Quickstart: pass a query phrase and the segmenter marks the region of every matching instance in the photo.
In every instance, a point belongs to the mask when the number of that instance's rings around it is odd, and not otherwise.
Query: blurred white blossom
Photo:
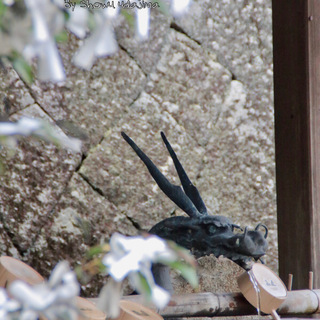
[[[84,10],[78,5],[77,5],[72,9],[67,9],[67,11],[69,15],[69,19],[66,24],[66,27],[74,34],[79,38],[82,39],[86,36],[86,33],[88,29],[87,24],[88,24],[89,12],[88,10]]]
[[[149,36],[150,13],[150,10],[147,6],[146,8],[136,9],[136,26],[137,24],[136,31],[137,35],[140,40],[146,40]]]
[[[121,282],[116,281],[111,278],[105,286],[104,284],[104,286],[100,292],[98,300],[97,305],[98,308],[106,313],[107,317],[113,319],[118,317],[120,312],[119,307],[122,294],[121,286]]]
[[[33,136],[55,144],[62,147],[70,149],[75,152],[80,152],[82,143],[81,140],[74,138],[66,136],[60,128],[56,128],[51,125],[45,121],[41,119],[35,119],[26,117],[22,117],[16,122],[0,122],[0,143],[11,147],[15,147],[16,141],[16,136]]]
[[[4,288],[0,288],[0,319],[4,320],[8,320],[13,319],[13,315],[17,315],[17,311],[21,309],[20,303],[8,297],[6,290]]]
[[[45,81],[59,82],[65,80],[65,73],[61,58],[54,39],[54,32],[61,31],[64,23],[63,12],[49,0],[25,0],[26,6],[30,13],[32,21],[32,26],[33,38],[32,43],[27,46],[24,52],[25,56],[29,59],[36,57],[38,66],[38,76],[40,80]],[[49,25],[49,21],[53,21],[51,26]]]
[[[188,9],[191,3],[191,0],[171,0],[171,7],[172,13],[174,17],[179,17],[187,12]]]
[[[3,3],[8,6],[12,6],[14,4],[14,0],[3,0]]]
[[[54,269],[48,281],[32,286],[22,281],[18,280],[14,281],[8,288],[11,298],[19,303],[21,307],[20,315],[19,319],[37,320],[40,315],[48,319],[78,319],[78,311],[76,305],[76,297],[79,295],[80,287],[74,272],[70,270],[68,262],[62,260]]]
[[[78,67],[88,70],[90,70],[92,66],[97,58],[102,57],[109,56],[115,54],[118,50],[118,45],[115,36],[113,24],[112,20],[117,16],[119,10],[115,10],[111,8],[107,8],[104,14],[96,13],[94,15],[96,23],[96,27],[92,34],[86,39],[85,39],[84,43],[75,54],[73,58],[73,63]]]
[[[118,233],[112,235],[110,242],[110,253],[107,254],[102,261],[107,268],[110,275],[117,281],[122,281],[130,272],[140,271],[145,268],[150,270],[152,263],[164,263],[170,261],[174,261],[177,257],[174,251],[169,248],[164,240],[156,236],[152,235],[145,237],[140,236],[134,237],[127,237]]]
[[[151,10],[159,7],[166,2],[162,0],[155,1],[151,0],[107,0],[99,2],[88,0],[79,2],[66,0],[24,0],[26,9],[23,19],[14,14],[14,10],[7,10],[5,18],[3,23],[9,31],[9,35],[2,31],[0,22],[0,41],[7,45],[0,49],[0,54],[10,55],[15,50],[23,54],[24,58],[30,61],[34,58],[37,58],[38,74],[39,80],[45,81],[60,82],[65,80],[65,72],[60,54],[55,41],[55,36],[62,32],[65,27],[79,38],[84,39],[84,43],[79,47],[72,60],[75,65],[84,69],[89,70],[97,59],[115,54],[119,49],[114,30],[115,21],[118,17],[121,9],[135,10],[136,32],[138,40],[146,40],[149,36]],[[186,12],[192,0],[171,0],[171,11],[174,17],[179,17]],[[24,79],[32,79],[31,72],[22,63],[16,65]],[[13,7],[15,0],[8,0],[3,3],[9,8]],[[29,25],[30,19],[32,23],[31,35]],[[16,22],[9,21],[20,19]],[[91,21],[95,22],[93,27]],[[90,26],[92,30],[89,34]]]
[[[20,280],[16,280],[11,283],[8,288],[9,296],[4,288],[0,288],[0,320],[36,320],[40,317],[44,317],[49,320],[63,319],[74,320],[78,319],[79,313],[76,304],[76,298],[79,294],[80,290],[80,286],[73,271],[71,271],[68,262],[62,260],[54,269],[48,281],[32,286]]]
[[[116,286],[111,284],[119,283],[127,276],[134,288],[148,300],[154,303],[160,309],[165,307],[168,303],[170,299],[170,294],[155,283],[151,269],[153,263],[159,263],[171,266],[182,258],[181,252],[185,253],[184,249],[177,247],[173,248],[164,240],[156,236],[152,235],[147,236],[127,237],[115,232],[110,239],[110,252],[103,257],[102,262],[107,268],[107,271],[113,280],[105,290],[104,297],[114,295]],[[106,313],[110,315],[110,310],[105,309]],[[111,316],[116,315],[112,309]],[[117,296],[112,298],[116,300]],[[190,278],[196,274],[194,273]]]

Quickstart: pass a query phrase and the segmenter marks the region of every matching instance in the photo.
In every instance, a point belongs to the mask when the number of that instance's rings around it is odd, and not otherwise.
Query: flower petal
[[[54,287],[60,284],[61,284],[63,278],[66,273],[70,271],[69,263],[66,261],[61,261],[56,265],[51,274],[48,282],[51,287]]]
[[[158,285],[154,285],[151,289],[152,289],[151,297],[152,301],[159,309],[163,309],[169,303],[170,299],[170,294],[165,290],[159,286]]]
[[[34,290],[31,286],[20,280],[16,280],[10,284],[9,289],[10,295],[24,305],[29,307],[34,310],[42,310],[48,307],[55,299],[55,295],[48,290],[43,290],[43,288],[38,287],[38,290]]]
[[[149,34],[150,14],[150,9],[146,7],[147,8],[136,9],[136,29],[137,35],[140,40],[145,40],[148,38]]]
[[[38,57],[38,62],[37,60],[38,68],[38,76],[41,81],[46,81],[59,82],[65,80],[65,73],[61,58],[58,50],[53,39],[49,39],[49,40],[45,42],[38,45],[37,53]]]
[[[191,4],[191,0],[172,0],[171,5],[171,9],[174,16],[175,17],[179,17],[185,13],[188,9],[190,4]]]
[[[118,316],[120,312],[119,303],[121,296],[121,283],[117,282],[112,279],[110,279],[108,283],[104,286],[100,292],[97,304],[98,308],[103,311],[107,313],[107,318],[113,318],[111,319],[118,317]]]
[[[95,52],[97,57],[103,57],[111,55],[117,52],[118,50],[118,45],[115,36],[114,30],[112,25],[111,20],[106,19],[101,27],[99,31],[99,36],[97,40],[95,48]]]
[[[85,37],[87,29],[87,25],[89,13],[88,10],[85,10],[79,6],[75,6],[74,11],[72,9],[68,9],[69,17],[69,19],[66,24],[66,27],[73,33],[78,37],[82,39],[83,38]]]

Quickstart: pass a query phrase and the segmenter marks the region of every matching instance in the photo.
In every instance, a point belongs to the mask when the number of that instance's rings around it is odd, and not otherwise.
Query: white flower
[[[62,32],[64,26],[78,37],[84,39],[89,29],[89,18],[90,14],[89,7],[89,1],[81,1],[53,0],[24,0],[28,13],[24,18],[19,21],[17,29],[15,27],[17,22],[9,26],[10,32],[9,36],[0,31],[0,42],[5,44],[0,52],[5,55],[10,53],[12,49],[23,51],[23,55],[28,61],[37,58],[38,73],[38,78],[43,81],[61,82],[65,80],[65,71],[63,65],[62,60],[55,42],[54,36]],[[99,5],[93,10],[96,27],[76,53],[73,59],[73,63],[77,66],[84,69],[90,70],[97,58],[109,56],[115,54],[118,50],[118,44],[116,40],[113,24],[115,20],[119,15],[120,7],[126,7],[127,0],[114,1],[106,0],[104,3],[100,2],[91,3],[92,6]],[[139,40],[146,40],[149,36],[151,1],[130,0],[135,5],[136,27],[136,35]],[[171,11],[174,17],[179,17],[186,12],[192,0],[171,0]],[[3,5],[10,6],[15,2],[11,0],[5,0]],[[32,22],[32,32],[29,32],[30,19]],[[66,20],[65,11],[70,16]],[[32,41],[28,40],[31,36]]]
[[[66,24],[66,27],[79,38],[82,39],[85,37],[87,29],[88,18],[89,16],[89,11],[82,8],[78,5],[76,5],[74,9],[67,9],[67,11],[69,15],[69,19]]]
[[[18,311],[20,308],[20,304],[16,301],[10,299],[7,294],[5,289],[4,288],[0,288],[0,319],[4,320],[8,320],[11,319],[10,314],[11,313]]]
[[[37,66],[38,76],[41,81],[46,81],[59,82],[65,80],[65,73],[61,58],[55,42],[53,38],[49,38],[47,41],[38,43],[34,45],[35,52],[35,56],[37,56]]]
[[[156,236],[151,235],[145,238],[140,236],[138,237],[126,237],[120,234],[116,233],[110,238],[110,244],[111,252],[103,258],[103,263],[107,266],[109,274],[117,281],[122,281],[131,271],[139,271],[141,267],[151,267],[152,263],[168,261],[173,261],[176,259],[176,255],[167,245],[165,241]]]
[[[74,273],[70,270],[69,265],[66,261],[62,261],[56,266],[51,275],[48,282],[44,282],[37,285],[32,286],[20,280],[14,281],[8,288],[9,292],[13,299],[21,305],[20,319],[37,319],[39,315],[42,315],[48,319],[77,319],[78,315],[75,303],[75,297],[79,295],[80,287],[77,281]]]
[[[17,135],[21,135],[25,136],[30,135],[34,132],[40,128],[40,123],[38,120],[29,118],[22,118],[17,122],[0,122],[0,135],[6,136]]]
[[[136,26],[136,31],[137,35],[140,40],[145,40],[148,38],[149,34],[150,14],[150,10],[148,7],[144,7],[146,8],[136,9],[136,21],[137,19]]]
[[[16,122],[0,122],[0,139],[2,135],[3,136],[7,137],[19,135],[26,136],[34,136],[56,144],[66,148],[70,149],[75,152],[81,152],[81,141],[78,139],[66,136],[60,128],[55,128],[50,125],[46,122],[40,119],[36,119],[25,117],[23,117]]]
[[[47,0],[25,0],[26,6],[30,13],[32,21],[33,31],[33,40],[31,44],[24,49],[24,54],[27,59],[31,59],[37,56],[38,72],[39,79],[43,81],[51,81],[56,82],[63,81],[65,77],[64,67],[53,37],[53,30],[51,31],[47,21],[53,20],[56,24],[51,28],[60,29],[63,25],[63,14],[59,9],[59,8]]]
[[[126,237],[120,234],[116,233],[112,235],[110,242],[110,252],[103,258],[102,262],[107,268],[109,275],[116,281],[122,281],[127,275],[138,292],[144,295],[145,291],[145,282],[146,282],[151,293],[150,298],[153,303],[159,308],[165,307],[169,301],[170,297],[169,293],[157,285],[156,285],[151,271],[152,263],[167,263],[172,262],[178,259],[177,254],[169,247],[165,241],[156,236],[151,235],[146,237],[139,236],[135,237]]]
[[[119,12],[119,7],[115,5],[115,8],[109,7],[103,9],[103,13],[101,15],[99,12],[94,15],[97,25],[95,29],[91,35],[86,39],[84,43],[76,53],[73,58],[73,63],[78,67],[88,70],[90,70],[96,59],[96,58],[109,56],[115,54],[118,50],[118,45],[115,36],[113,25],[113,20],[118,16]]]
[[[172,0],[171,3],[171,10],[174,17],[179,17],[185,13],[188,9],[191,3],[191,0]]]

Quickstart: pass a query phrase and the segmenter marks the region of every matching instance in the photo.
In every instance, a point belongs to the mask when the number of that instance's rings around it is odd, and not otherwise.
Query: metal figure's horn
[[[266,240],[268,233],[268,228],[266,227],[267,226],[261,223],[260,223],[256,226],[255,230],[257,231],[260,227],[263,227],[265,229],[265,233],[264,237]]]
[[[235,229],[241,229],[239,230],[243,231],[243,228],[241,226],[234,224],[232,224],[232,231]]]
[[[160,188],[173,202],[184,211],[191,217],[197,217],[201,215],[189,197],[183,192],[182,188],[171,183],[168,180],[160,171],[144,152],[138,147],[132,139],[123,132],[121,134],[125,141],[129,144],[139,157],[143,161],[150,173],[153,178],[156,182]]]
[[[196,207],[200,213],[204,215],[208,215],[207,209],[202,199],[198,190],[192,183],[186,173],[176,154],[173,149],[166,137],[164,133],[165,132],[161,132],[161,136],[173,161],[181,182],[184,190],[186,194],[190,199]]]
[[[243,235],[243,237],[244,239],[247,235],[248,227],[245,227]]]

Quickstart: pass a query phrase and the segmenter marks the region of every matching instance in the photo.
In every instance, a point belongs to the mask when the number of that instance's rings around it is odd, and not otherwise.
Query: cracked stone
[[[272,22],[271,1],[247,1],[243,0],[235,2],[229,0],[221,2],[213,2],[209,0],[195,0],[190,9],[190,13],[176,22],[179,26],[185,30],[190,37],[201,43],[201,45],[217,55],[218,61],[231,71],[234,76],[246,86],[247,95],[246,108],[251,112],[248,116],[259,132],[264,132],[268,140],[268,148],[267,153],[274,152],[273,139],[273,98],[272,29]]]
[[[21,110],[34,103],[34,100],[30,94],[29,90],[12,67],[5,65],[2,69],[0,66],[0,116],[6,118],[11,115]]]
[[[121,117],[126,107],[132,103],[137,97],[145,84],[146,78],[144,74],[135,61],[130,58],[122,49],[114,56],[103,59],[99,59],[89,72],[76,68],[70,63],[79,43],[71,34],[68,42],[60,45],[60,50],[66,70],[66,79],[65,83],[61,85],[35,82],[32,86],[32,91],[39,105],[55,120],[67,120],[77,125],[86,132],[90,139],[91,146],[96,145],[103,136],[106,130],[115,125]]]
[[[205,165],[198,183],[207,186],[206,190],[211,190],[205,196],[209,205],[215,213],[219,212],[251,226],[260,221],[265,222],[270,228],[269,266],[277,270],[277,246],[275,184],[274,151],[273,79],[272,52],[272,22],[271,1],[254,1],[250,0],[213,2],[209,0],[195,0],[190,8],[190,13],[175,22],[178,26],[199,43],[217,56],[217,60],[229,70],[241,84],[232,82],[226,94],[223,110],[215,127],[211,132],[206,151],[205,162],[213,159],[214,167]]]
[[[82,158],[36,140],[23,140],[13,158],[7,160],[7,173],[0,179],[2,192],[0,198],[3,220],[5,224],[1,252],[18,256],[28,249],[30,253],[23,257],[47,276],[59,259],[67,258],[74,264],[80,264],[89,245],[109,236],[115,230],[131,234],[139,233],[133,224],[145,230],[166,217],[183,214],[158,188],[145,167],[119,134],[122,129],[131,136],[171,181],[180,184],[172,163],[158,133],[163,129],[191,179],[197,186],[210,212],[227,216],[243,226],[254,227],[260,221],[268,225],[270,246],[266,264],[277,271],[277,241],[274,168],[271,24],[271,2],[249,0],[213,2],[208,0],[194,0],[189,15],[178,20],[168,29],[168,19],[156,12],[152,12],[152,27],[150,40],[140,44],[135,43],[127,26],[117,31],[122,49],[113,57],[98,60],[90,72],[77,69],[70,63],[72,55],[81,43],[70,35],[68,43],[59,44],[67,74],[67,81],[61,85],[41,84],[35,81],[30,92],[13,70],[1,75],[0,96],[9,98],[11,115],[22,109],[32,114],[39,106],[54,120],[70,120],[84,130],[90,137],[86,151],[88,155],[76,173]],[[207,258],[199,260],[201,280],[201,289],[238,291],[232,278],[240,270],[228,262]],[[102,277],[84,287],[86,294],[95,294],[103,281]],[[77,223],[79,216],[92,229],[87,238]],[[72,174],[73,178],[65,192],[65,188]],[[33,247],[31,238],[37,241]],[[120,218],[114,215],[113,207]]]
[[[160,131],[164,131],[172,145],[175,149],[192,180],[195,178],[204,152],[196,143],[166,110],[161,109],[160,104],[147,93],[142,93],[138,100],[128,109],[128,113],[119,121],[118,126],[107,133],[102,143],[90,154],[81,167],[80,171],[92,184],[100,189],[108,200],[115,204],[118,208],[136,221],[144,230],[148,230],[156,223],[172,214],[176,209],[175,205],[168,199],[156,185],[147,170],[130,147],[121,137],[120,131],[125,131],[146,153],[172,182],[180,184],[171,159],[160,137]]]
[[[179,123],[197,140],[199,144],[204,145],[209,138],[210,132],[210,128],[214,126],[220,114],[224,99],[225,92],[231,81],[231,73],[218,63],[215,56],[202,48],[198,44],[181,33],[171,30],[168,35],[168,40],[162,52],[160,60],[154,72],[150,76],[151,81],[148,83],[147,90],[149,94],[157,99],[163,109],[172,113]]]
[[[152,9],[150,16],[150,23],[149,38],[145,41],[138,42],[134,33],[134,28],[129,26],[129,25],[123,16],[118,20],[118,26],[116,26],[116,32],[119,43],[137,63],[146,74],[149,74],[154,68],[159,59],[159,56],[166,41],[168,31],[170,27],[170,17],[166,16],[157,9]]]
[[[32,265],[44,275],[48,275],[48,264],[53,266],[61,260],[67,259],[71,264],[74,267],[83,263],[86,253],[90,247],[109,241],[111,234],[115,232],[119,232],[126,235],[136,235],[137,231],[126,217],[116,206],[94,191],[82,177],[78,173],[74,173],[66,189],[51,214],[50,222],[43,227],[37,240],[31,250],[32,254]],[[94,278],[89,284],[81,286],[83,293],[87,296],[97,296],[102,286],[106,279],[102,276]]]
[[[235,2],[230,0],[219,2],[213,2],[209,0],[195,0],[191,6],[189,13],[176,22],[188,35],[216,53],[222,63],[243,80],[249,77],[252,82],[253,75],[259,73],[260,77],[254,77],[255,82],[249,84],[253,87],[262,75],[261,71],[265,69],[272,69],[272,22],[271,1],[262,1],[242,0]],[[273,82],[268,80],[268,87]]]
[[[2,150],[2,157],[5,168],[5,172],[0,178],[0,191],[1,216],[3,224],[12,234],[12,240],[21,255],[26,255],[36,236],[42,227],[50,218],[50,213],[79,162],[80,158],[80,154],[74,154],[65,150],[57,149],[54,145],[32,138],[25,138],[20,140],[18,147],[15,149],[13,157],[8,155],[8,150]],[[23,115],[26,115],[50,120],[48,116],[35,104],[9,118],[12,120],[19,118]]]

